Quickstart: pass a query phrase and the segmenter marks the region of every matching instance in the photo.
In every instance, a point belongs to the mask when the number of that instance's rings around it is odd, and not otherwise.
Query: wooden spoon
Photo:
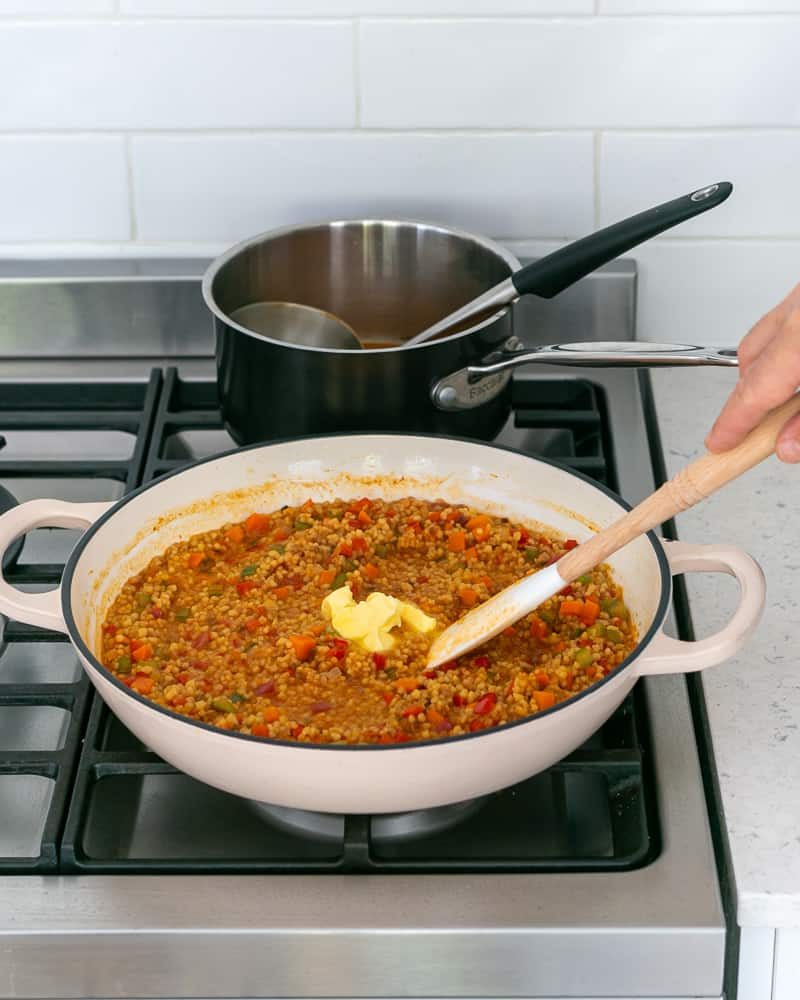
[[[738,446],[724,453],[707,453],[684,468],[624,516],[563,556],[556,563],[530,575],[501,591],[446,629],[433,642],[428,655],[428,667],[433,668],[464,654],[484,643],[532,611],[567,585],[599,564],[634,539],[696,504],[762,461],[774,452],[778,434],[788,419],[800,410],[800,393],[768,415]]]

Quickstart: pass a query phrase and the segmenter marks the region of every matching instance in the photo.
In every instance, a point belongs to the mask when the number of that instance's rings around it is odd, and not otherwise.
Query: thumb
[[[777,457],[783,462],[792,463],[800,462],[800,414],[796,414],[784,425],[777,439],[776,450]]]

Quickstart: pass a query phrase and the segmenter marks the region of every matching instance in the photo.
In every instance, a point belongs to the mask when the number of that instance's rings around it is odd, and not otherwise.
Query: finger
[[[737,350],[740,374],[744,374],[752,363],[761,353],[780,329],[784,317],[779,307],[777,307],[762,317],[741,341]]]
[[[740,372],[745,372],[752,362],[756,359],[782,326],[787,316],[800,305],[800,284],[798,284],[782,301],[759,320],[742,340],[738,349],[739,366]]]
[[[723,451],[733,447],[762,420],[766,413],[789,398],[794,393],[800,380],[800,311],[795,311],[785,321],[782,328],[738,382],[706,440],[707,447],[713,451]]]
[[[800,462],[800,414],[796,414],[787,423],[780,432],[776,446],[776,453],[781,462],[794,463]]]

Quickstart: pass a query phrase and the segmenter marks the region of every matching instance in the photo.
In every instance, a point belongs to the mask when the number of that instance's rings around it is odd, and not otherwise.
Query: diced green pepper
[[[389,554],[389,550],[388,546],[382,543],[380,543],[375,546],[375,553],[378,557],[385,558]]]
[[[214,709],[221,712],[230,713],[235,711],[235,707],[231,700],[227,698],[216,698],[212,700],[211,704]]]
[[[591,665],[593,658],[592,652],[587,648],[580,648],[575,655],[575,664],[579,667],[584,668]]]
[[[299,519],[294,521],[294,531],[303,531],[308,529],[313,526],[309,523]]]
[[[344,572],[348,573],[353,572],[358,568],[358,563],[351,559],[347,559],[343,564],[343,568]]]
[[[609,610],[612,617],[618,617],[622,619],[627,619],[629,616],[629,612],[624,602],[618,598],[612,604]]]
[[[578,582],[584,585],[589,585],[592,581],[591,574],[585,574],[579,577]]]
[[[581,628],[577,628],[572,631],[571,638],[574,639],[580,638],[583,634],[584,630]]]
[[[257,646],[258,646],[258,642],[251,642],[243,648],[243,653],[247,653]]]
[[[612,643],[621,643],[624,637],[621,631],[613,626],[606,627],[605,638]]]
[[[555,620],[554,614],[550,611],[544,608],[539,608],[537,611],[538,616],[545,622],[549,625],[553,624]]]
[[[223,594],[224,590],[223,585],[217,584],[213,584],[208,588],[208,592],[210,596],[219,596]]]
[[[184,622],[189,618],[191,611],[189,607],[179,608],[174,617],[179,621]]]
[[[257,571],[258,568],[257,565],[248,565],[242,569],[240,574],[241,578],[245,578],[254,575]]]
[[[137,607],[140,609],[144,609],[151,603],[152,597],[151,593],[141,592],[137,594],[136,601]]]
[[[593,638],[598,638],[603,639],[606,635],[606,626],[598,622],[586,631],[586,636]]]
[[[246,696],[238,692],[235,692],[230,695],[230,701],[235,704],[243,702],[247,700]]]
[[[331,584],[331,589],[335,590],[343,586],[346,582],[346,574],[343,572],[339,572],[334,578]]]
[[[121,674],[129,674],[132,668],[132,662],[129,656],[125,655],[118,658],[116,665],[117,672]]]
[[[273,544],[269,546],[269,550],[278,552],[280,554],[284,554],[286,549],[285,545],[281,544]]]
[[[523,556],[526,562],[531,563],[536,562],[540,554],[540,549],[533,547],[529,547],[524,550]]]

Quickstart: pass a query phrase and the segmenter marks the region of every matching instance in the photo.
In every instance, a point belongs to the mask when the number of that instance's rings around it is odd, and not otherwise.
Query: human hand
[[[743,339],[738,349],[739,378],[705,442],[710,451],[725,451],[735,446],[773,409],[788,400],[800,385],[800,285],[797,285],[784,300],[762,318]],[[779,434],[775,454],[784,462],[800,462],[800,414],[788,421]]]

